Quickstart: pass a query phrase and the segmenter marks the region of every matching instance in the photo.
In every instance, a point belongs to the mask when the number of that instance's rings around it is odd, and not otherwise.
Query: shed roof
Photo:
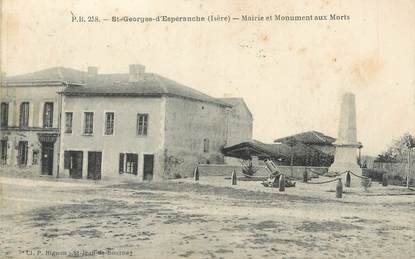
[[[335,141],[336,139],[332,137],[326,135],[320,132],[316,131],[306,131],[308,132],[304,132],[297,134],[274,140],[274,142],[277,142],[286,143],[290,141],[294,138],[296,142],[304,143],[305,144],[326,145],[332,145]]]
[[[263,143],[259,141],[253,140],[254,141],[244,142],[229,147],[225,147],[222,152],[226,156],[244,159],[248,159],[252,156],[257,156],[261,158],[287,158],[292,154],[296,157],[319,156],[324,157],[328,157],[328,155],[303,143],[297,143],[295,146],[291,147],[285,144],[275,144],[277,143],[269,144]]]

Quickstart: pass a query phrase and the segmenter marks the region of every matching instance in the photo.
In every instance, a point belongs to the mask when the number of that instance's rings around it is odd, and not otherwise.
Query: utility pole
[[[293,177],[293,173],[294,157],[294,146],[295,146],[297,142],[295,138],[294,137],[290,137],[290,138],[286,144],[288,144],[289,147],[290,145],[291,152],[290,165],[290,169],[291,177]]]
[[[408,153],[408,164],[407,168],[408,166],[407,177],[407,181],[406,185],[409,190],[410,177],[411,167],[411,152],[412,148],[410,147],[409,146]]]
[[[415,145],[415,140],[410,134],[407,139],[405,144],[407,145],[408,149],[408,155],[407,160],[408,164],[407,169],[407,182],[406,184],[408,189],[409,187],[410,180],[411,168],[411,152],[413,147],[414,149]]]

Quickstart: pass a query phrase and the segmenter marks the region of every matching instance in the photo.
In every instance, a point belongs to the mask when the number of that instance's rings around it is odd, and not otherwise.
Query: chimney
[[[144,66],[140,64],[130,64],[129,67],[129,82],[137,82],[143,79],[145,71],[145,66]]]
[[[98,68],[94,66],[88,66],[87,75],[87,81],[88,83],[93,82],[95,82],[97,78],[98,72]]]

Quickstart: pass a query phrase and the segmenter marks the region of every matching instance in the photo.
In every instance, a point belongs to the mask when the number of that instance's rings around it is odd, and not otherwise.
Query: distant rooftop
[[[290,141],[290,140],[294,138],[296,142],[299,142],[305,144],[326,145],[330,145],[334,143],[336,139],[332,137],[326,135],[320,132],[316,131],[309,131],[301,133],[274,140],[275,143],[286,143]]]

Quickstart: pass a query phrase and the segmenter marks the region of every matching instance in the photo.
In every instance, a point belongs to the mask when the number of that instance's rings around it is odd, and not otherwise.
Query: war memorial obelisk
[[[329,173],[341,173],[346,171],[350,171],[360,176],[362,175],[362,170],[358,164],[357,159],[358,149],[362,147],[361,143],[357,142],[356,122],[355,95],[352,93],[346,92],[348,93],[343,94],[341,104],[340,117],[338,137],[334,143],[335,147],[335,155],[333,164],[329,168]]]

